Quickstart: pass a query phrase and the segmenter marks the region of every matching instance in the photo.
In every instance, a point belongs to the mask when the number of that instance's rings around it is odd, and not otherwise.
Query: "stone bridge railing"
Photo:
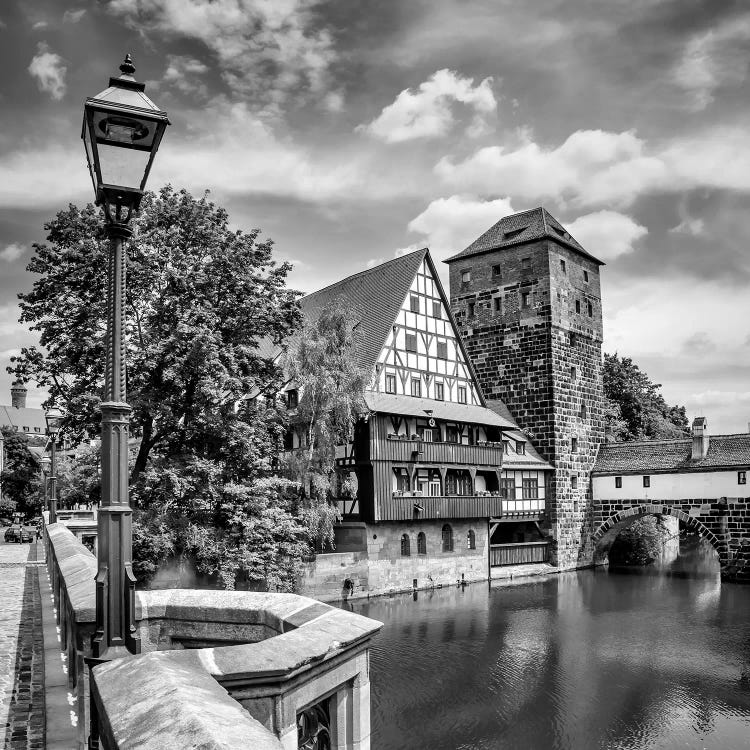
[[[197,590],[138,591],[136,614],[143,654],[87,668],[95,626],[95,590],[96,558],[60,523],[46,527],[47,560],[63,650],[67,653],[68,680],[76,698],[80,750],[85,749],[91,724],[90,705],[94,705],[95,726],[104,749],[153,747],[246,748],[290,750],[301,746],[298,737],[329,734],[331,748],[369,748],[369,642],[382,623],[297,595]]]

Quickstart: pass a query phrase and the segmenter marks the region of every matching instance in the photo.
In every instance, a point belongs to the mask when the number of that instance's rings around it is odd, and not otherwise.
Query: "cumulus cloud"
[[[167,67],[162,77],[162,82],[175,87],[183,93],[205,98],[207,90],[205,85],[196,80],[197,77],[208,72],[208,66],[199,60],[188,56],[169,55]]]
[[[87,9],[67,9],[63,15],[63,23],[78,23],[85,14]]]
[[[692,394],[688,397],[688,403],[697,406],[712,406],[721,405],[725,406],[734,403],[750,404],[750,391],[735,391],[708,390]]]
[[[634,244],[648,233],[647,228],[639,224],[629,216],[621,213],[609,210],[603,210],[584,215],[565,225],[571,235],[577,239],[581,245],[602,261],[607,262],[632,251]]]
[[[487,117],[496,111],[497,103],[491,86],[492,78],[487,77],[474,87],[474,79],[463,77],[451,70],[443,69],[436,72],[416,90],[406,89],[399,94],[393,103],[383,108],[378,117],[368,124],[358,126],[357,130],[389,143],[396,143],[419,138],[430,138],[445,135],[455,123],[454,110],[457,104],[463,105],[475,114],[466,131],[469,136],[477,136],[487,132]]]
[[[714,28],[693,35],[687,42],[680,59],[673,71],[673,81],[688,93],[690,109],[697,111],[705,109],[714,99],[714,92],[720,87],[740,85],[745,80],[748,70],[748,43],[750,39],[750,13],[738,18],[726,19]]]
[[[487,229],[505,216],[514,212],[509,200],[505,198],[487,201],[480,200],[473,196],[461,195],[454,195],[432,201],[425,210],[409,222],[408,227],[409,231],[423,235],[423,240],[403,250],[410,251],[427,245],[438,260],[462,250]]]
[[[682,351],[686,354],[700,356],[715,352],[717,347],[715,342],[706,331],[697,331],[685,339],[682,345]]]
[[[13,243],[6,245],[4,249],[0,250],[0,260],[2,260],[10,263],[18,259],[24,253],[26,248],[22,245],[18,243]]]
[[[182,0],[113,0],[106,6],[108,11],[120,18],[132,28],[165,38],[186,38],[201,41],[215,56],[227,85],[244,97],[251,96],[264,105],[269,113],[277,113],[293,92],[298,99],[303,92],[318,93],[325,91],[329,67],[336,57],[330,32],[324,28],[316,28],[315,10],[322,0],[277,0],[273,2],[254,0],[192,0],[188,4]]]
[[[40,42],[37,46],[37,53],[33,58],[28,68],[29,73],[37,82],[38,87],[42,92],[47,93],[55,100],[61,100],[66,90],[65,78],[67,69],[59,55],[51,51],[46,43]]]

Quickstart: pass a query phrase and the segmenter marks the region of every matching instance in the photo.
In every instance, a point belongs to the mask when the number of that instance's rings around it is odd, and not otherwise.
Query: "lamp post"
[[[169,120],[144,93],[145,85],[134,80],[135,68],[128,54],[120,68],[121,76],[110,78],[108,88],[85,102],[82,134],[97,204],[103,206],[109,243],[105,385],[101,413],[101,454],[102,482],[101,505],[98,516],[98,572],[96,578],[96,630],[92,646],[95,659],[106,660],[140,652],[140,643],[135,626],[135,580],[132,570],[132,511],[129,504],[128,465],[129,406],[126,402],[126,372],[123,316],[126,282],[124,241],[131,237],[130,218],[139,207],[154,157]]]
[[[45,413],[45,418],[47,425],[47,434],[49,435],[51,444],[51,452],[49,486],[49,495],[50,493],[49,506],[50,513],[49,520],[50,523],[56,523],[57,497],[57,475],[56,448],[57,436],[60,430],[63,417],[63,413],[57,408],[52,408]]]
[[[48,478],[51,472],[51,459],[45,455],[40,461],[41,468],[44,481],[44,508],[49,510],[49,485]],[[50,523],[52,522],[50,517]]]

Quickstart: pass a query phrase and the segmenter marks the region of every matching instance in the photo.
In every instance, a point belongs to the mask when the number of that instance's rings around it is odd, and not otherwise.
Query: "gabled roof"
[[[708,450],[705,458],[691,461],[692,447],[692,439],[662,440],[601,444],[592,474],[596,475],[703,472],[708,471],[740,469],[750,470],[750,434],[743,433],[730,435],[710,435]]]
[[[373,369],[416,274],[428,251],[424,248],[386,262],[373,268],[360,272],[304,297],[299,301],[303,312],[310,320],[315,320],[326,306],[341,298],[346,301],[358,323],[358,329],[363,337],[357,351],[359,364],[369,371]]]
[[[19,432],[28,432],[32,434],[46,434],[46,422],[44,409],[38,408],[30,408],[28,407],[20,408],[4,405],[0,405],[0,427],[17,427]],[[33,428],[40,428],[38,432]],[[29,430],[24,430],[25,426]]]
[[[605,264],[586,251],[552,215],[542,206],[530,210],[504,217],[461,252],[449,258],[444,262],[449,263],[471,256],[499,249],[546,238],[550,238],[582,255],[600,265]]]

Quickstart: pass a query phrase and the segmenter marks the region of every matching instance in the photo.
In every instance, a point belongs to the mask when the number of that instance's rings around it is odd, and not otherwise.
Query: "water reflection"
[[[603,570],[574,572],[510,587],[468,586],[400,596],[350,604],[353,609],[387,623],[372,649],[373,748],[437,749],[476,748],[561,749],[616,748],[624,750],[694,748],[750,749],[750,676],[750,632],[750,587],[719,583],[718,574],[699,566],[708,555],[697,545],[648,575],[628,575]],[[689,565],[698,565],[701,575],[687,577]]]

